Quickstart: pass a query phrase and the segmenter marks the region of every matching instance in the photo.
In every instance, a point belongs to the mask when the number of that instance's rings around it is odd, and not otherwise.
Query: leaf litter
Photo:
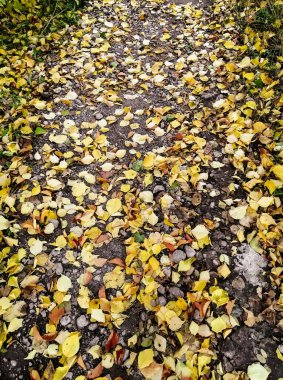
[[[82,11],[80,25],[53,34],[39,43],[53,45],[53,53],[46,53],[44,62],[36,62],[26,53],[18,64],[8,61],[9,52],[0,50],[6,69],[1,71],[1,87],[16,81],[18,87],[27,83],[18,77],[33,70],[35,85],[34,96],[0,117],[6,128],[2,138],[0,231],[1,235],[0,341],[2,378],[54,380],[68,379],[223,379],[278,379],[283,352],[279,337],[282,332],[282,186],[283,180],[281,107],[283,103],[278,79],[282,76],[282,56],[276,63],[276,76],[264,54],[264,44],[252,31],[240,36],[228,4],[217,1],[209,8],[196,8],[190,4],[178,5],[162,0],[139,2],[135,0],[105,0],[93,2]],[[255,265],[244,250],[260,257],[255,276],[249,280],[247,265]],[[253,339],[248,343],[245,335],[229,350],[240,334],[248,329]],[[11,360],[8,354],[16,350],[19,354]],[[16,79],[5,76],[10,69]],[[249,348],[251,355],[238,355]],[[254,50],[259,53],[252,58],[248,52]]]

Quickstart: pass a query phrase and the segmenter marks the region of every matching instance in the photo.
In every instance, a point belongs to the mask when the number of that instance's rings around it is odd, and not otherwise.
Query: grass
[[[275,61],[277,57],[283,55],[283,0],[268,0],[264,1],[254,0],[241,0],[239,1],[235,0],[235,4],[234,8],[236,13],[238,23],[242,29],[249,27],[254,31],[264,44],[266,50],[265,55],[270,61]]]

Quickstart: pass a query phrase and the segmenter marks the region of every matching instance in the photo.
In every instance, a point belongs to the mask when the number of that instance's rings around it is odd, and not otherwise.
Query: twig
[[[49,25],[51,22],[55,17],[55,13],[57,9],[58,4],[58,0],[57,0],[55,5],[54,10],[49,20],[45,25],[42,30],[40,34],[42,35],[44,31]],[[59,11],[59,14],[63,12],[63,9],[60,13]]]

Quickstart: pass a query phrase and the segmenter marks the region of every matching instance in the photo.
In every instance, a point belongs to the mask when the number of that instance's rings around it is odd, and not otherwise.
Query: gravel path
[[[107,0],[91,2],[83,11],[79,26],[70,28],[57,38],[62,42],[34,68],[37,76],[43,78],[38,97],[31,102],[30,116],[38,117],[39,136],[34,142],[32,153],[21,166],[24,183],[17,198],[18,219],[13,227],[18,229],[17,265],[23,265],[15,272],[21,292],[4,318],[8,325],[13,319],[22,326],[10,331],[0,359],[0,380],[103,379],[225,379],[276,380],[283,376],[282,363],[275,354],[282,337],[282,309],[276,304],[277,290],[269,275],[269,260],[246,236],[254,231],[255,218],[249,218],[247,196],[242,184],[246,179],[240,169],[239,151],[232,148],[234,135],[227,133],[233,118],[242,105],[240,65],[234,72],[228,64],[244,57],[242,53],[222,47],[227,40],[237,43],[238,35],[232,20],[226,22],[229,11],[221,2],[193,4],[177,0],[178,5],[162,0]],[[239,129],[239,145],[244,147],[249,136]],[[9,286],[17,288],[10,279]]]

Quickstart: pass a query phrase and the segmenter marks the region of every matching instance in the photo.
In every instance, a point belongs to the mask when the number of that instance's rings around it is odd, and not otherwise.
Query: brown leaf
[[[169,248],[170,252],[174,252],[175,250],[175,248],[173,244],[165,242],[162,243],[167,247],[168,250]]]
[[[93,277],[93,274],[90,272],[86,270],[84,274],[82,276],[82,285],[84,285],[84,286],[88,284],[92,281]]]
[[[30,380],[40,380],[40,376],[37,370],[31,370],[30,375]]]
[[[235,300],[231,300],[227,302],[226,307],[226,308],[228,315],[231,315],[231,313],[233,309],[235,302]]]
[[[195,206],[197,206],[201,204],[202,200],[201,194],[197,192],[198,193],[194,193],[192,197],[192,204]]]
[[[83,360],[82,356],[80,355],[77,360],[77,364],[83,369],[86,370],[87,369]]]
[[[88,238],[88,237],[84,235],[80,237],[79,240],[79,244],[82,248],[84,244]]]
[[[54,373],[55,371],[52,361],[50,360],[47,366],[44,371],[43,375],[42,380],[53,380]]]
[[[101,363],[99,363],[96,367],[88,372],[87,377],[89,379],[94,379],[100,376],[103,371],[103,367]]]
[[[112,259],[109,261],[109,263],[119,265],[117,266],[125,267],[125,265],[121,258],[117,257]]]
[[[34,325],[32,333],[33,333],[33,336],[34,340],[39,341],[43,340],[43,339],[40,333],[39,332],[39,331],[36,325]]]
[[[42,338],[47,341],[51,341],[55,339],[57,337],[58,333],[59,332],[55,332],[51,333],[43,334]]]
[[[110,239],[110,236],[106,234],[103,234],[101,235],[97,238],[95,242],[98,244],[108,240]]]
[[[117,345],[119,338],[117,334],[113,331],[111,331],[111,332],[106,343],[105,348],[106,352],[108,352]]]
[[[62,316],[64,315],[65,311],[64,307],[58,308],[57,306],[50,312],[49,317],[50,321],[54,324],[57,325],[59,322]]]
[[[125,351],[124,350],[122,347],[121,349],[117,350],[116,353],[116,362],[119,366],[122,363],[124,356]]]
[[[104,265],[107,261],[107,259],[101,258],[97,258],[93,259],[93,262],[96,267],[100,267],[104,266]]]
[[[98,294],[99,298],[106,298],[106,295],[105,288],[103,285],[99,290]]]

